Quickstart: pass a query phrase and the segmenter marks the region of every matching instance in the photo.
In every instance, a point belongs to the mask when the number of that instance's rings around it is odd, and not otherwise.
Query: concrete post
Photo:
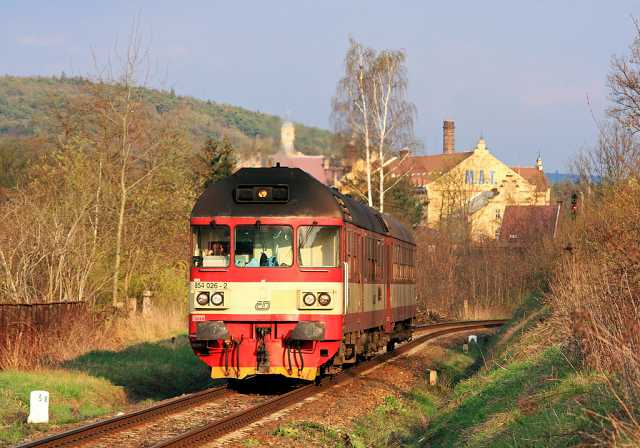
[[[48,423],[49,419],[49,391],[31,391],[30,396],[30,412],[26,422],[31,424]]]
[[[431,370],[430,368],[429,373],[429,385],[431,386],[435,386],[437,383],[437,371],[435,370]]]
[[[144,291],[143,292],[142,305],[142,309],[141,311],[143,315],[147,315],[151,313],[152,304],[151,299],[152,295],[151,291],[147,290],[146,290]]]
[[[137,311],[137,302],[138,302],[137,298],[127,298],[126,300],[127,308],[127,312],[130,314],[135,314]]]

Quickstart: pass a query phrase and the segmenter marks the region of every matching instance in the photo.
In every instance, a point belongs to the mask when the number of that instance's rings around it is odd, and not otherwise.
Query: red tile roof
[[[449,154],[441,154],[422,156],[413,156],[409,157],[402,163],[401,172],[408,171],[412,173],[414,180],[417,178],[424,181],[418,183],[428,183],[434,180],[450,170],[467,158],[473,154],[473,152],[456,152]]]
[[[323,164],[324,158],[323,156],[312,156],[302,155],[290,156],[280,152],[273,156],[273,164],[280,163],[281,166],[285,167],[302,169],[322,183],[327,185],[327,178]]]
[[[549,187],[546,177],[543,172],[536,167],[509,167],[514,171],[521,176],[531,184],[536,186],[537,191],[546,191]]]
[[[550,205],[540,206],[526,206],[510,205],[505,208],[499,237],[499,241],[517,242],[530,241],[542,238],[546,236],[551,238],[555,237],[559,212],[559,206]]]

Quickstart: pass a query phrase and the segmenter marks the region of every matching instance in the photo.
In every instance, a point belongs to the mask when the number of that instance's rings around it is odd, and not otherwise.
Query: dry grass
[[[143,342],[156,341],[173,337],[177,334],[186,332],[187,326],[187,315],[186,310],[175,306],[170,306],[166,308],[154,308],[148,313],[143,316],[135,314],[129,316],[116,322],[114,330],[114,339],[121,344],[129,344],[139,342]]]
[[[610,392],[617,401],[621,410],[620,414],[600,416],[608,427],[593,444],[607,446],[637,446],[640,439],[640,333],[640,223],[640,187],[634,177],[622,182],[603,186],[583,203],[582,214],[576,221],[568,237],[574,241],[575,250],[557,265],[549,300],[554,312],[555,328],[568,347],[572,348],[587,367],[602,373],[607,379]]]
[[[155,308],[145,314],[120,315],[115,313],[87,314],[60,324],[44,332],[34,334],[20,333],[0,346],[0,370],[11,369],[30,369],[55,366],[93,350],[116,350],[135,343],[156,341],[173,337],[186,330],[186,311],[175,307]]]

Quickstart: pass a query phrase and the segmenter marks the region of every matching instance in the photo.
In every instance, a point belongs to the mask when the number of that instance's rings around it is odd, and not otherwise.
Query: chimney
[[[454,153],[455,149],[455,125],[453,120],[443,120],[443,154],[450,154]]]

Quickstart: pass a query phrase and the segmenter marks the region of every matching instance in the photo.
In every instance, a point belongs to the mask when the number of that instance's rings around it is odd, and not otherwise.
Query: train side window
[[[339,260],[339,227],[333,226],[300,226],[298,229],[298,243],[299,265],[302,267],[334,267],[338,266]]]
[[[230,230],[228,226],[224,225],[218,225],[212,226],[205,225],[201,226],[192,226],[193,250],[192,262],[194,267],[228,267],[230,256]]]
[[[363,258],[362,237],[360,234],[356,234],[356,264],[357,280],[355,281],[361,282],[363,277]]]

